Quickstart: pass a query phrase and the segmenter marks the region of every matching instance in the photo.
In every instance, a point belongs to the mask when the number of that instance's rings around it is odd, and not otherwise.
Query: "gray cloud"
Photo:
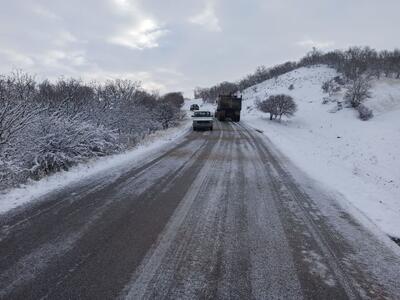
[[[173,90],[183,90],[190,96],[190,90],[196,86],[206,86],[224,80],[236,80],[255,69],[260,64],[271,65],[298,58],[314,46],[322,49],[343,48],[353,45],[369,45],[378,49],[399,47],[399,41],[397,32],[400,22],[396,14],[400,9],[400,2],[396,0],[377,1],[373,0],[339,0],[335,1],[319,0],[298,1],[294,0],[255,0],[251,1],[205,0],[173,0],[169,1],[153,0],[72,0],[68,1],[52,0],[18,0],[4,2],[0,11],[0,72],[10,72],[14,67],[35,73],[40,77],[78,76],[87,79],[100,79],[125,77],[143,81],[147,88],[158,89],[162,92]]]

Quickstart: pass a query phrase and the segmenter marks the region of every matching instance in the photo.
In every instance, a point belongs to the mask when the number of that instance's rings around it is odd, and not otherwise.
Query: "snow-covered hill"
[[[372,97],[364,103],[374,111],[374,118],[368,121],[361,121],[356,110],[348,108],[336,111],[337,103],[322,104],[322,98],[328,96],[320,89],[323,82],[338,75],[336,71],[325,66],[318,66],[307,68],[300,68],[277,78],[265,81],[244,91],[242,118],[252,126],[262,130],[276,146],[298,166],[314,178],[341,194],[390,236],[400,237],[400,80],[390,79],[375,80],[372,84]],[[276,121],[269,121],[267,114],[259,112],[255,107],[255,101],[277,93],[289,94],[294,98],[298,106],[298,110],[294,117],[289,120],[285,119],[280,123]],[[292,83],[294,90],[287,89]],[[344,91],[336,97],[341,98]]]

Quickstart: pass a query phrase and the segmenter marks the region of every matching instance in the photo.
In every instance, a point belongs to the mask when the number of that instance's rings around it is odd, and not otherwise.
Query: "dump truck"
[[[225,118],[229,118],[234,122],[239,122],[240,120],[240,114],[242,103],[242,97],[239,97],[235,95],[229,94],[231,95],[219,95],[217,101],[217,108],[215,113],[215,117],[220,121],[224,121],[227,119]]]

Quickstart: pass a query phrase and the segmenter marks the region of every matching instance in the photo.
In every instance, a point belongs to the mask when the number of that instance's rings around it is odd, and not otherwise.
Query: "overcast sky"
[[[36,74],[39,79],[46,77],[52,79],[62,76],[101,80],[120,77],[143,81],[145,88],[158,90],[162,93],[169,91],[184,91],[186,96],[192,96],[192,89],[197,86],[205,87],[221,81],[239,79],[262,64],[268,66],[300,58],[314,46],[322,50],[341,49],[353,45],[367,45],[379,49],[400,47],[400,0],[175,0],[16,0],[12,1],[0,0],[0,73],[8,73],[15,69],[19,69]]]

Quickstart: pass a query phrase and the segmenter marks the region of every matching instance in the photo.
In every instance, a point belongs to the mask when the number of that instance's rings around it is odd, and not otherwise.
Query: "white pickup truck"
[[[195,111],[193,115],[192,114],[193,124],[193,130],[195,131],[201,129],[209,130],[213,130],[213,118],[210,111]]]

